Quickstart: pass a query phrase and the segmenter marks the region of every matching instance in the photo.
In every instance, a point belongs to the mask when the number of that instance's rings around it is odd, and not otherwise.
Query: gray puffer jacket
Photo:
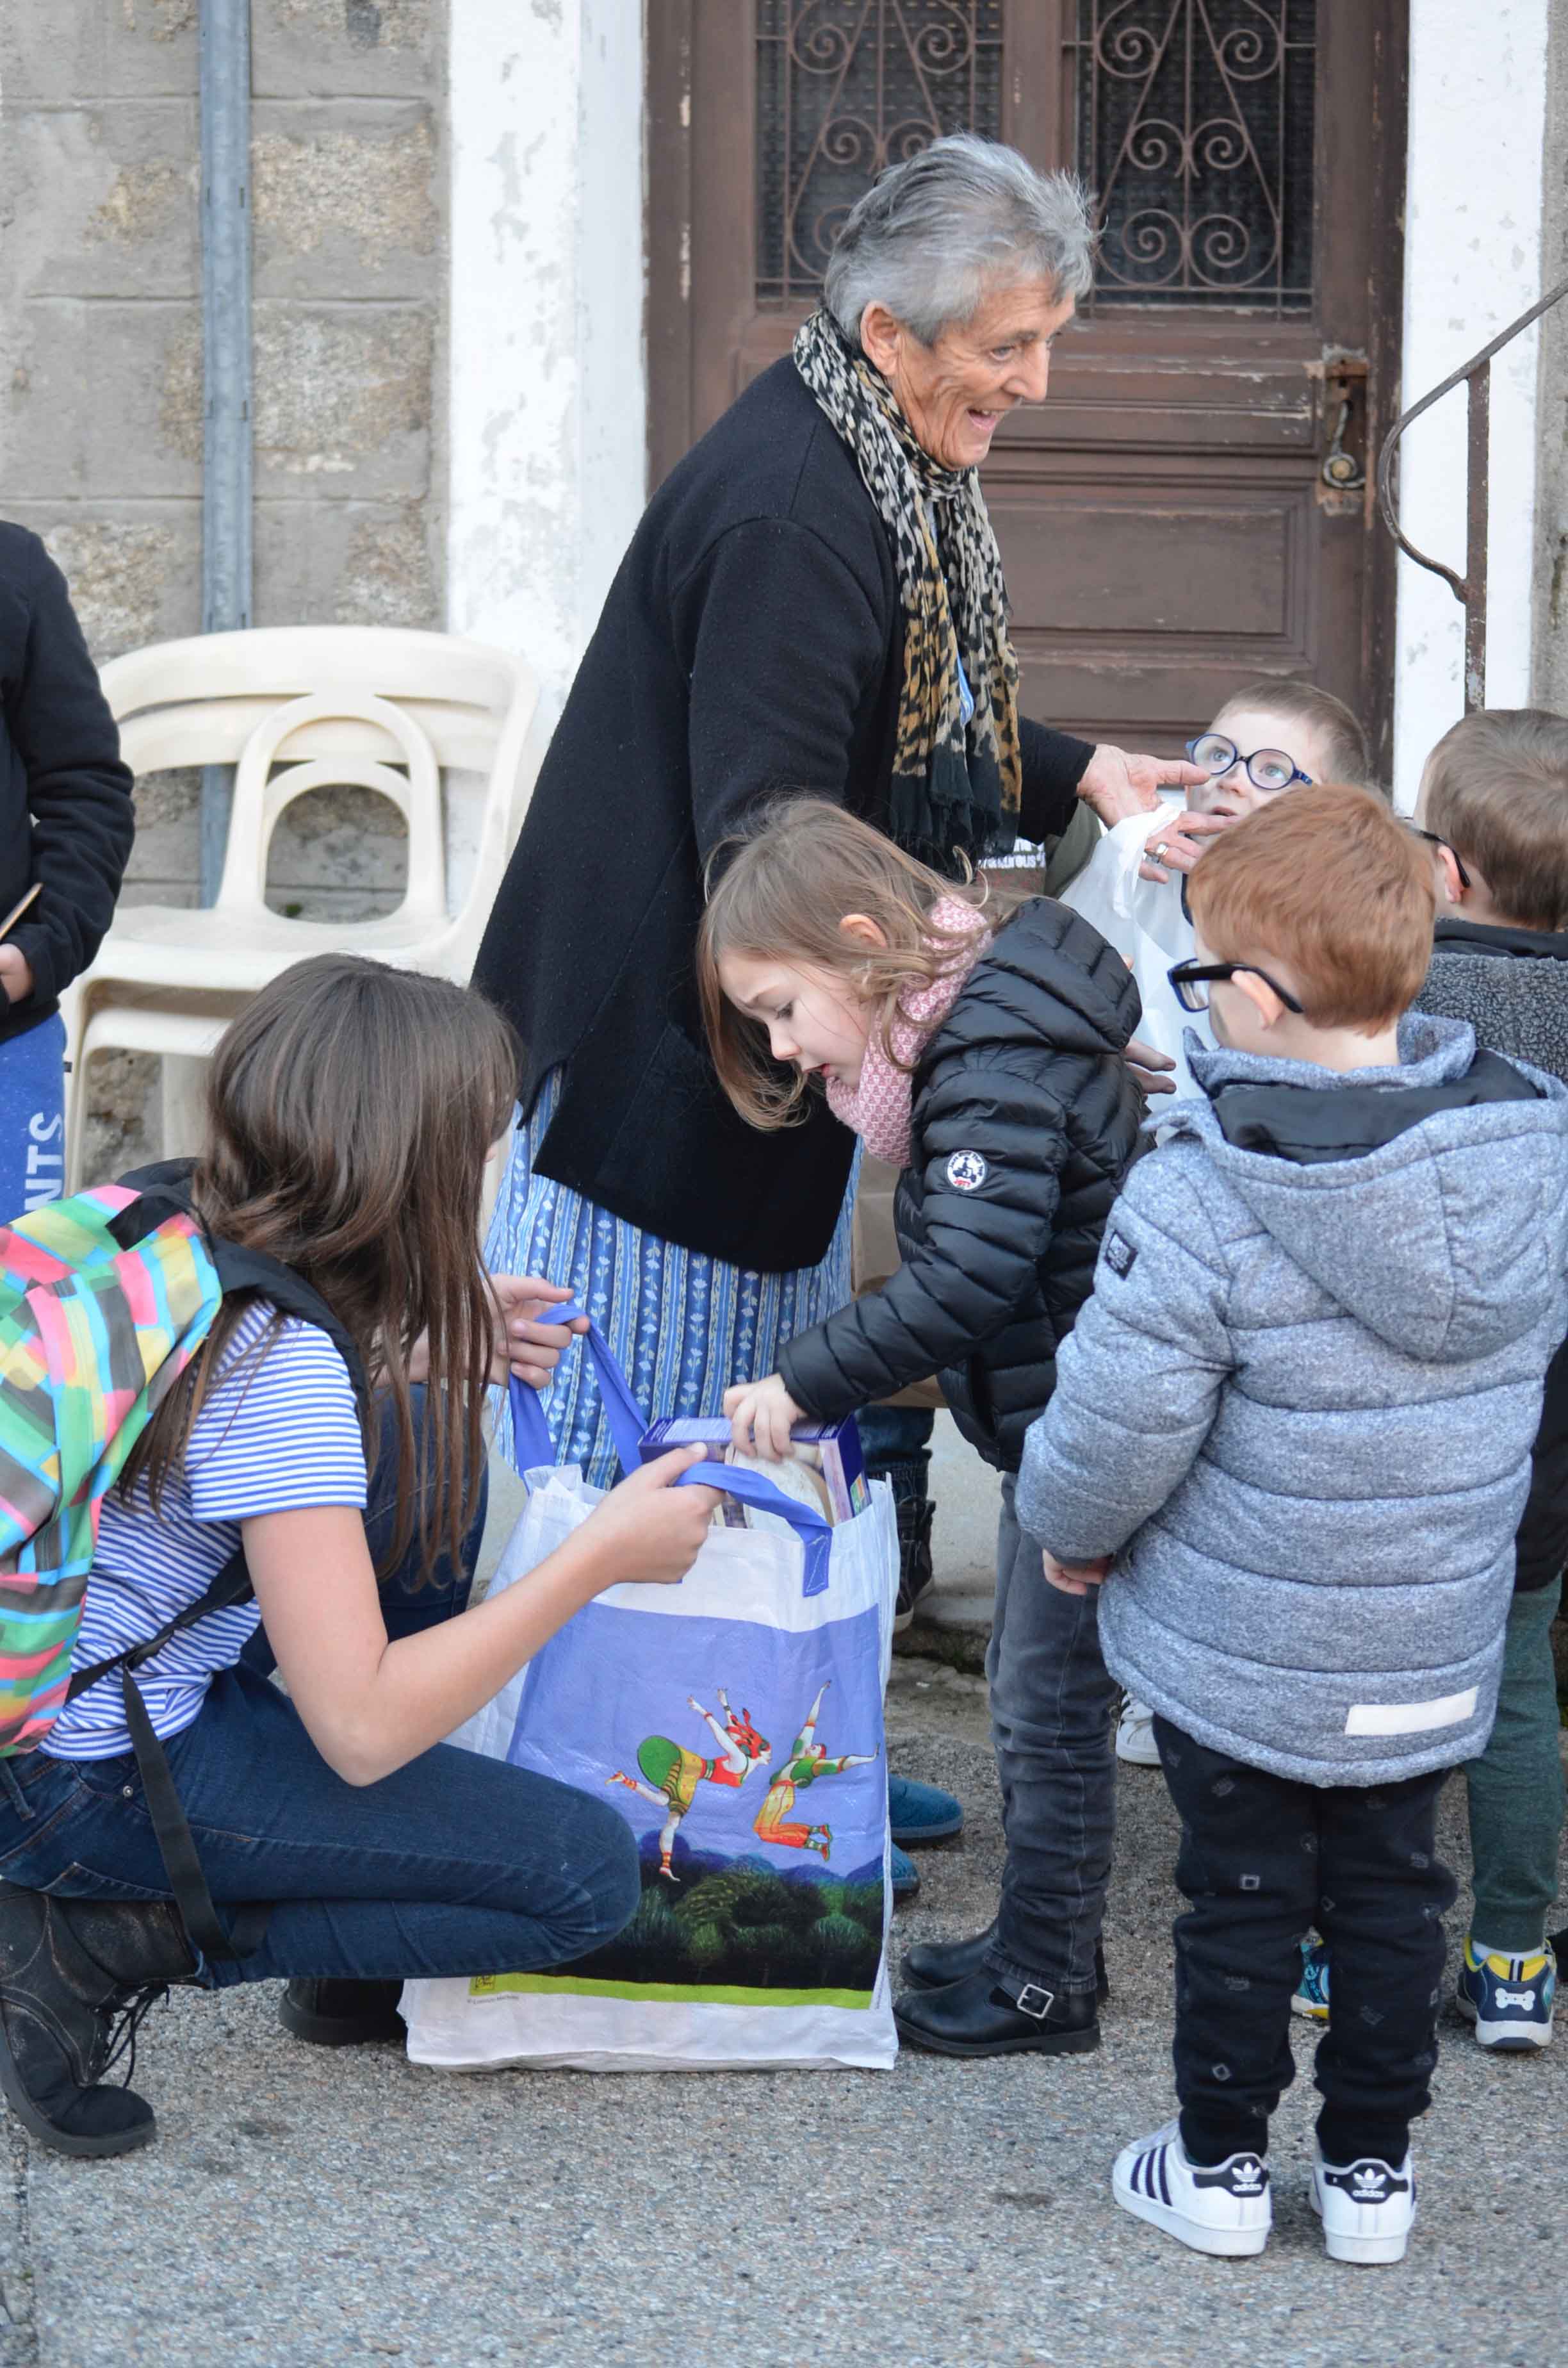
[[[1160,1147],[1132,1168],[1104,1237],[1094,1292],[1060,1354],[1054,1401],[1028,1433],[1017,1501],[1021,1525],[1066,1562],[1119,1555],[1100,1600],[1100,1639],[1112,1673],[1165,1717],[1211,1748],[1300,1782],[1370,1786],[1464,1760],[1483,1748],[1493,1721],[1512,1578],[1514,1533],[1525,1498],[1546,1366],[1568,1319],[1568,1091],[1557,1080],[1477,1051],[1468,1024],[1412,1014],[1401,1024],[1401,1066],[1347,1074],[1187,1045],[1204,1096],[1182,1099],[1160,1123]]]

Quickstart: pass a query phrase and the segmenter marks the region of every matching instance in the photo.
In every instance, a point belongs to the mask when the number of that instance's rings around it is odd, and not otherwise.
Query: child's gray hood
[[[1562,1279],[1549,1270],[1543,1215],[1563,1192],[1568,1089],[1541,1072],[1480,1053],[1470,1025],[1413,1012],[1400,1024],[1400,1065],[1346,1073],[1204,1047],[1189,1030],[1185,1050],[1203,1093],[1184,1099],[1158,1119],[1158,1138],[1195,1137],[1259,1224],[1336,1303],[1402,1353],[1444,1362],[1475,1359],[1513,1338],[1549,1306]]]

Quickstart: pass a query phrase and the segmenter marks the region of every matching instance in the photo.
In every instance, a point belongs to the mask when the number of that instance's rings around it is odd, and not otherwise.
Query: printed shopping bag
[[[595,1600],[564,1626],[510,1686],[451,1739],[611,1799],[637,1836],[642,1890],[637,1912],[616,1941],[566,1968],[408,1984],[403,1996],[412,2058],[459,2069],[524,2061],[609,2069],[892,2064],[896,2051],[885,1950],[890,1910],[882,1705],[898,1569],[892,1490],[878,1483],[869,1509],[836,1527],[755,1473],[705,1463],[689,1474],[786,1520],[790,1530],[714,1528],[681,1586],[621,1586]],[[601,1497],[574,1469],[542,1468],[550,1445],[534,1394],[515,1387],[513,1422],[530,1495],[492,1587],[516,1583],[586,1519]],[[600,1337],[588,1336],[623,1465],[632,1463],[645,1423]]]

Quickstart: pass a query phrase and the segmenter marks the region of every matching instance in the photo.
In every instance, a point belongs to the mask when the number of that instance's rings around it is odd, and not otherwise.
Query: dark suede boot
[[[932,1581],[933,1572],[931,1536],[935,1507],[928,1498],[899,1498],[895,1505],[900,1551],[900,1576],[893,1626],[895,1634],[903,1633],[911,1623],[916,1600]]]
[[[949,1986],[980,1971],[995,1936],[995,1922],[981,1932],[957,1941],[915,1943],[904,1955],[902,1970],[904,1979],[914,1989],[933,1989]],[[1096,1998],[1101,2004],[1108,2000],[1109,1989],[1102,1943],[1096,1942]]]
[[[403,2043],[407,2028],[397,2008],[403,1987],[402,1979],[298,1978],[288,1983],[278,2006],[280,2022],[293,2036],[312,2044],[340,2046],[378,2043]]]
[[[174,1905],[61,1898],[0,1883],[0,2088],[29,2135],[56,2151],[77,2156],[109,2156],[146,2144],[156,2133],[153,2109],[127,2087],[100,2085],[103,2075],[128,2044],[133,2068],[135,2032],[143,2015],[170,1985],[190,1978],[198,1964]]]

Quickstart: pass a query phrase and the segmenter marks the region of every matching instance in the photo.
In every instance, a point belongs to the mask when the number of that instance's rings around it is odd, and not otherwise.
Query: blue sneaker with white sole
[[[1473,2022],[1480,2045],[1500,2052],[1521,2052],[1546,2047],[1551,2040],[1556,1973],[1555,1954],[1549,1941],[1541,1950],[1524,1956],[1476,1955],[1471,1936],[1467,1935],[1459,1975],[1456,2000],[1460,2012]]]
[[[1329,1952],[1324,1943],[1303,1941],[1301,1944],[1302,1970],[1296,1992],[1291,2000],[1291,2011],[1305,2018],[1322,2021],[1329,2020]]]

